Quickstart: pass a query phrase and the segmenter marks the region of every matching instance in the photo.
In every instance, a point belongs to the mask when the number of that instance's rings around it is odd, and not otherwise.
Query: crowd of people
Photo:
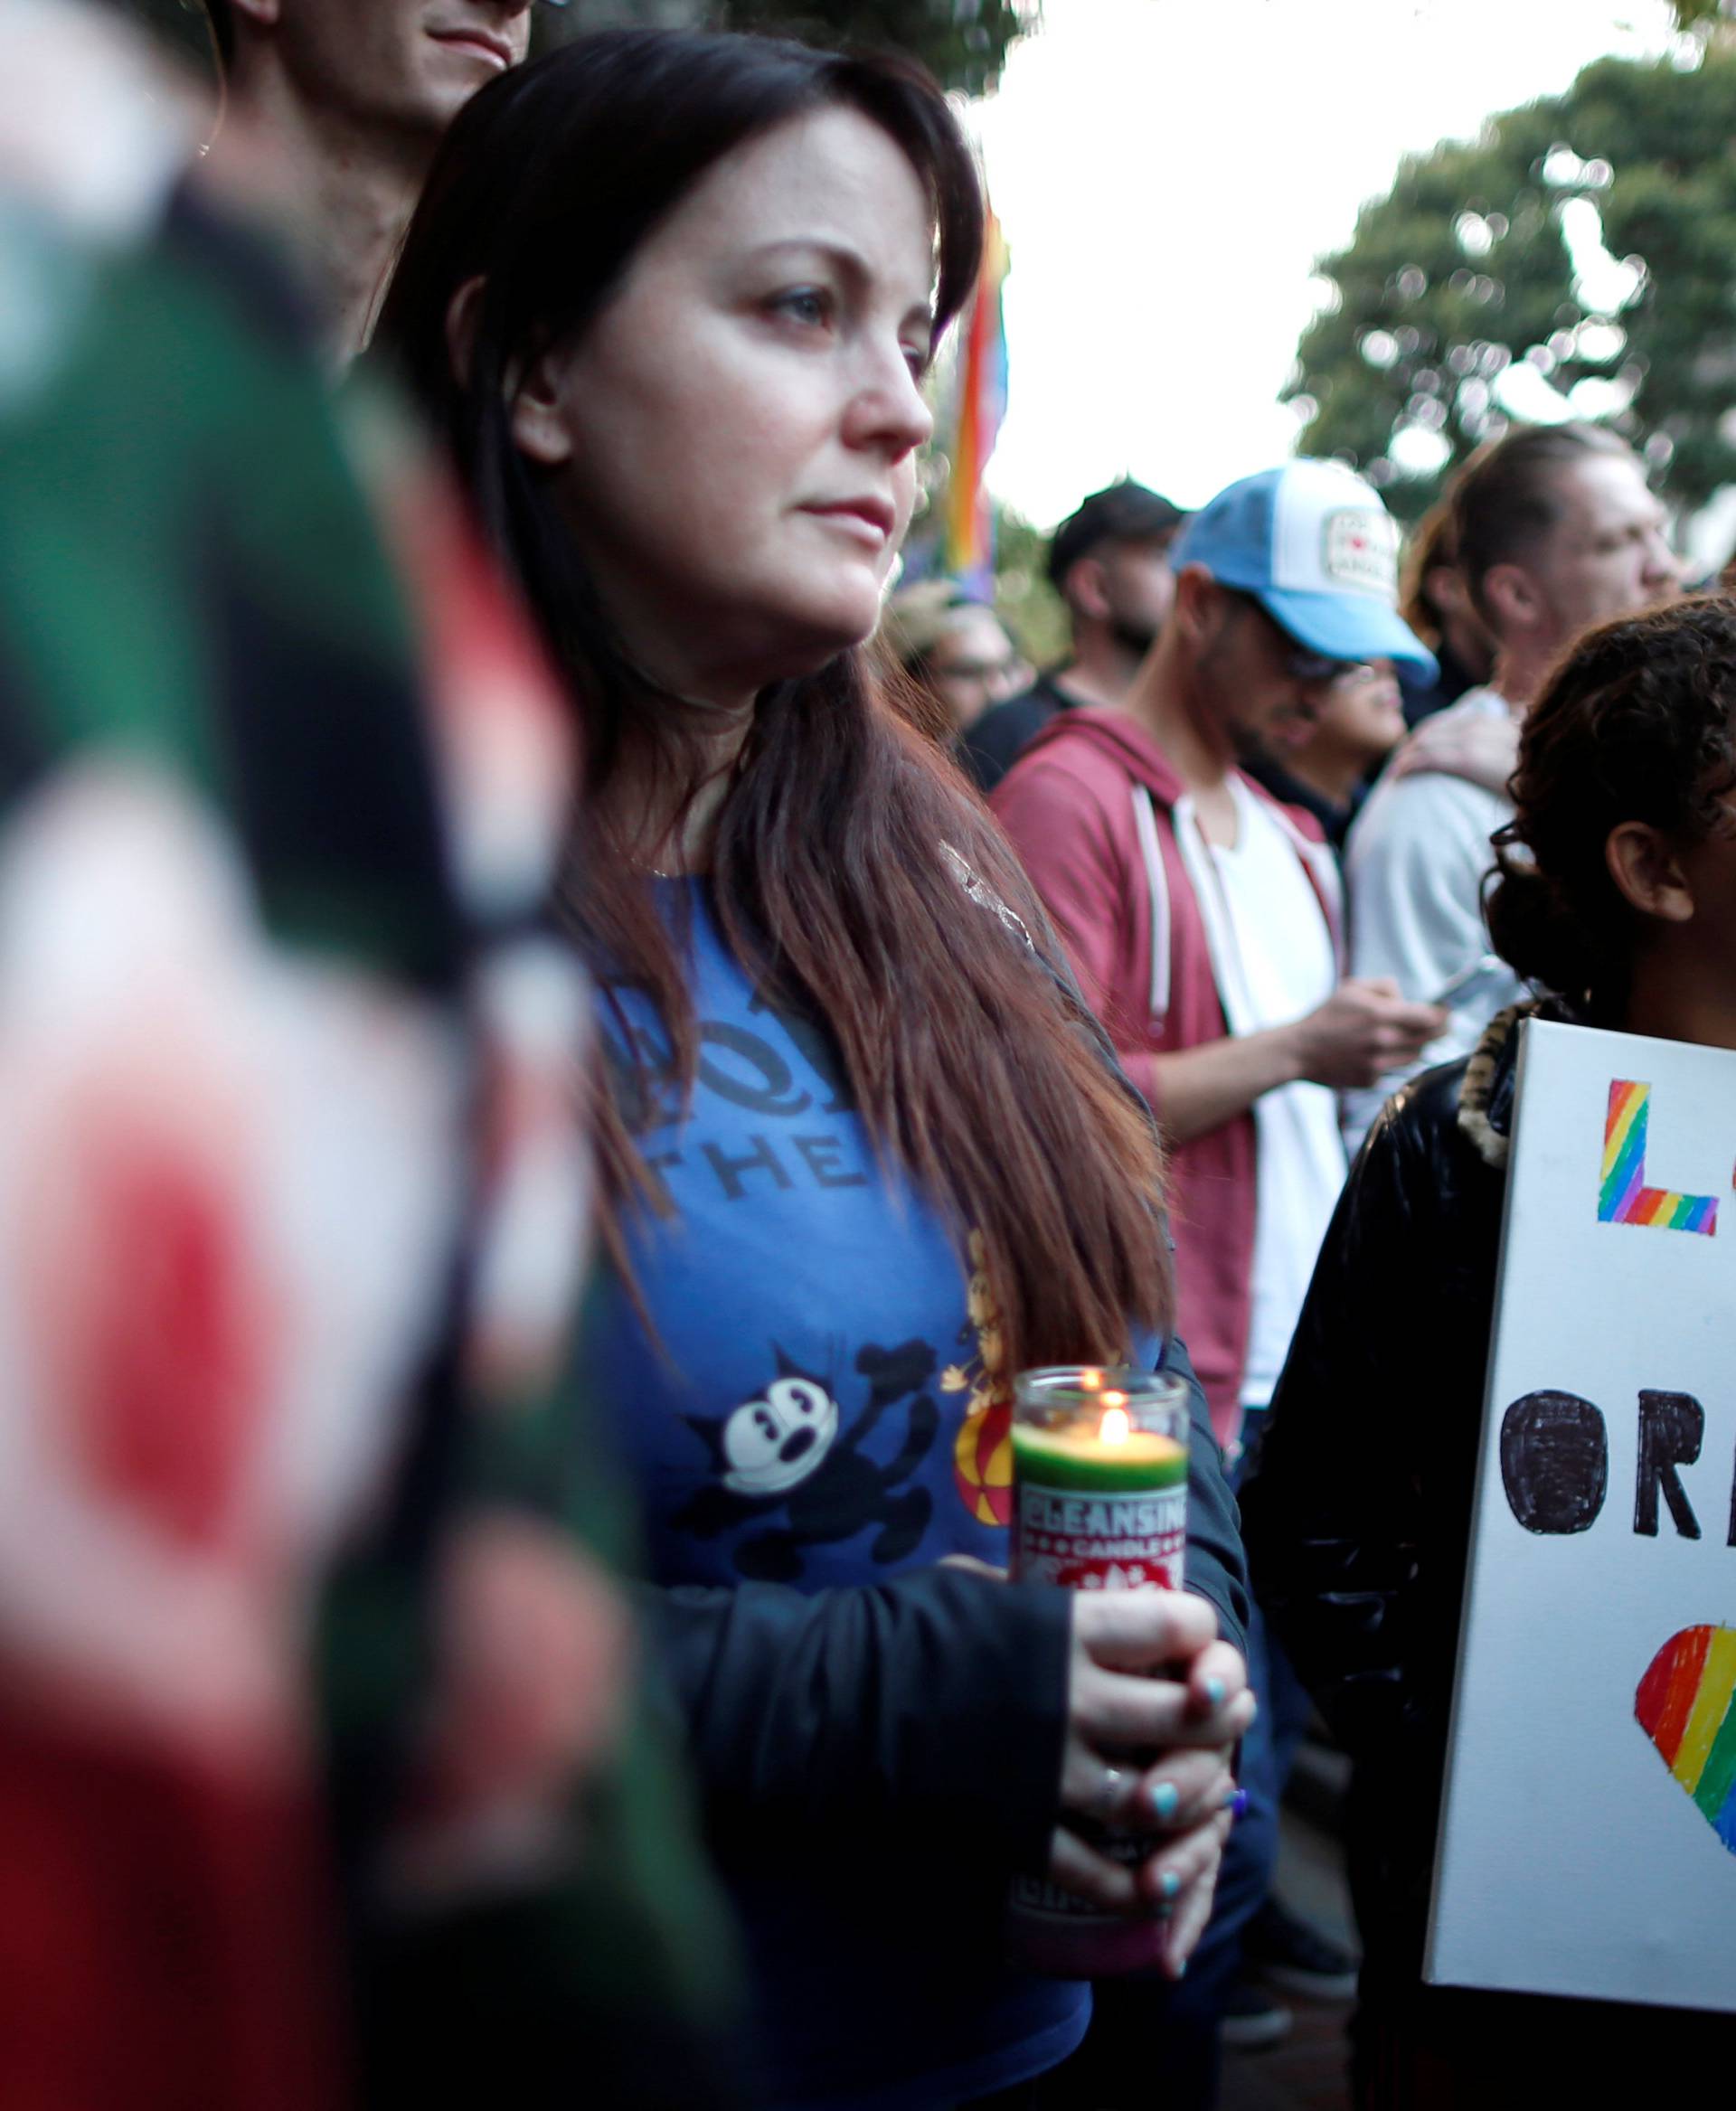
[[[1628,445],[1597,427],[1515,429],[1473,457],[1408,550],[1374,489],[1342,463],[1301,459],[1239,481],[1192,514],[1128,481],[1086,497],[1049,545],[1071,650],[1035,673],[992,608],[947,580],[895,588],[937,349],[977,279],[985,219],[975,161],[945,97],[914,63],[733,33],[600,30],[529,59],[531,0],[206,0],[221,111],[100,0],[0,0],[1,313],[0,614],[0,2095],[10,2111],[264,2111],[449,2101],[789,2111],[1207,2111],[1222,2047],[1281,2032],[1274,1984],[1357,2003],[1353,2088],[1368,2111],[1587,2097],[1730,2046],[1727,2019],[1427,1987],[1420,1959],[1467,1552],[1518,1027],[1530,1014],[1736,1048],[1736,615],[1719,595],[1684,598],[1663,505]],[[1071,1592],[1007,1577],[1014,1378],[1040,1365],[1162,1368],[1188,1399],[1186,1588]],[[1347,1751],[1358,1964],[1275,1894],[1278,1808],[1312,1706]],[[1017,1880],[1156,1931],[1147,1968],[1091,1985],[1032,1970],[1007,1937]]]

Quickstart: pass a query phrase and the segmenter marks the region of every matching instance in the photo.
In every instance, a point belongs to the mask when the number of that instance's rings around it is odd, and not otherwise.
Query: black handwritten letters
[[[1609,1442],[1604,1415],[1594,1404],[1572,1393],[1546,1390],[1531,1392],[1510,1404],[1502,1418],[1499,1463],[1511,1514],[1525,1531],[1557,1537],[1587,1531],[1604,1508],[1609,1479]],[[1704,1408],[1684,1392],[1643,1390],[1638,1393],[1636,1447],[1637,1467],[1633,1530],[1637,1536],[1657,1537],[1660,1524],[1660,1495],[1678,1537],[1697,1541],[1703,1532],[1681,1475],[1701,1457],[1705,1428]],[[1736,1548],[1736,1479],[1732,1475],[1728,1544]]]
[[[1604,1417],[1594,1405],[1571,1393],[1543,1390],[1525,1395],[1506,1409],[1500,1437],[1501,1470],[1509,1504],[1516,1520],[1530,1532],[1555,1535],[1583,1531],[1594,1522],[1604,1504],[1608,1477],[1608,1449]]]
[[[1643,1390],[1639,1395],[1638,1467],[1634,1522],[1635,1533],[1656,1537],[1658,1527],[1658,1495],[1661,1489],[1678,1534],[1697,1540],[1702,1532],[1680,1481],[1678,1468],[1697,1462],[1703,1440],[1704,1410],[1690,1394]]]

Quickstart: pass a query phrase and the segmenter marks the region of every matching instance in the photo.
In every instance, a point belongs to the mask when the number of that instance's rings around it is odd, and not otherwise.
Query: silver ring
[[[1122,1791],[1127,1776],[1123,1771],[1107,1764],[1097,1792],[1096,1809],[1099,1821],[1107,1825],[1113,1821],[1121,1798]]]

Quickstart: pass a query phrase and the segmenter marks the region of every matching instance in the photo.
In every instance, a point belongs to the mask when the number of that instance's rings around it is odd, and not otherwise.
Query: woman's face
[[[1368,768],[1385,758],[1406,733],[1401,694],[1392,663],[1382,660],[1355,666],[1328,686],[1317,714],[1317,723],[1329,729],[1343,751]]]
[[[1380,661],[1354,666],[1319,691],[1313,722],[1285,761],[1308,760],[1359,777],[1385,759],[1405,733],[1401,690],[1391,662]]]
[[[514,406],[514,434],[522,450],[550,468],[557,498],[629,655],[676,693],[734,702],[778,679],[809,671],[869,634],[914,500],[914,453],[932,426],[919,384],[929,353],[935,238],[924,188],[891,137],[852,108],[833,106],[763,134],[714,165],[639,250],[617,293],[580,342],[538,363]]]

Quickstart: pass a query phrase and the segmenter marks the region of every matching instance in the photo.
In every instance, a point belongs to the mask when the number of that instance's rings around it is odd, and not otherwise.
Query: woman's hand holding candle
[[[1141,1895],[1151,1903],[1149,1910],[1167,1913],[1159,1965],[1170,1977],[1179,1977],[1209,1920],[1222,1851],[1232,1823],[1230,1810],[1222,1808],[1189,1832],[1188,1837],[1172,1843],[1148,1861],[1140,1872]]]
[[[1241,1657],[1218,1637],[1216,1613],[1205,1600],[1183,1591],[1186,1532],[1188,1406],[1185,1385],[1165,1373],[1080,1364],[1022,1371],[1014,1383],[1013,1575],[1065,1588],[1072,1597],[1067,1724],[1060,1795],[1061,1822],[1052,1833],[1045,1879],[1014,1890],[1013,1927],[1017,1952],[1035,1968],[1080,1977],[1156,1966],[1177,1976],[1207,1917],[1233,1794],[1229,1758],[1254,1713]]]
[[[1067,1732],[1061,1778],[1062,1809],[1094,1824],[1155,1837],[1153,1853],[1133,1870],[1101,1854],[1063,1824],[1052,1835],[1048,1874],[1054,1882],[1100,1908],[1124,1914],[1169,1912],[1161,1962],[1177,1975],[1206,1921],[1222,1846],[1229,1830],[1230,1758],[1255,1714],[1241,1654],[1217,1637],[1215,1612],[1205,1600],[1187,1593],[1146,1590],[1075,1595]]]

